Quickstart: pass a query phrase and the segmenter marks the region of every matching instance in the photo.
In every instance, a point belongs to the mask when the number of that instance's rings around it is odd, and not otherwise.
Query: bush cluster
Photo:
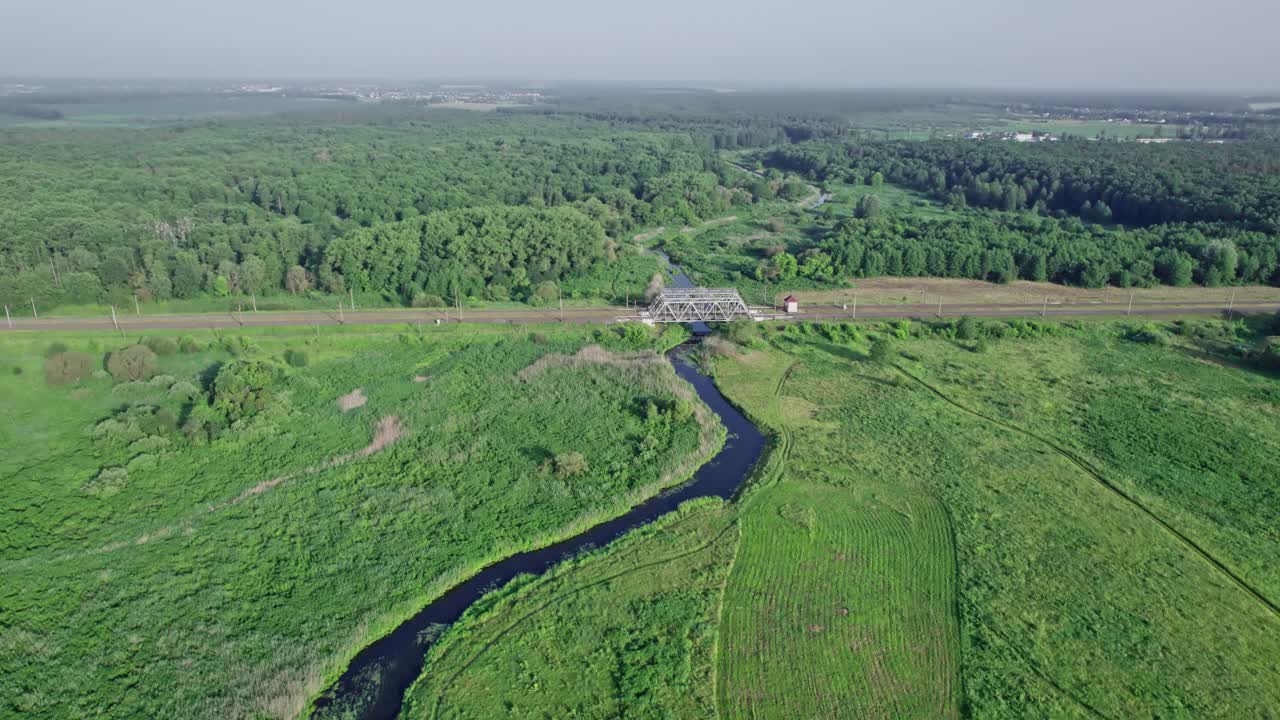
[[[144,345],[132,345],[110,354],[107,360],[107,370],[117,382],[147,380],[155,374],[157,363],[156,353]]]
[[[57,386],[75,383],[90,376],[93,371],[94,362],[92,357],[85,353],[70,351],[64,349],[50,355],[45,362],[45,375],[47,384],[51,386]],[[21,372],[21,368],[14,368],[18,371],[15,375]]]

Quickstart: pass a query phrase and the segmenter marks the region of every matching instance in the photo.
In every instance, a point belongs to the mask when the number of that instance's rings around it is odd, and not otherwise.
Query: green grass
[[[1276,380],[1246,369],[1204,363],[1181,340],[1168,348],[1125,341],[1118,323],[1081,324],[1058,337],[992,340],[988,353],[935,333],[900,343],[899,363],[915,378],[866,362],[867,331],[798,325],[768,337],[772,347],[716,365],[727,395],[751,409],[768,403],[762,389],[780,368],[800,363],[787,379],[777,409],[752,414],[776,427],[782,421],[791,449],[778,488],[820,484],[844,489],[848,497],[884,496],[923,536],[903,540],[914,563],[945,561],[945,540],[925,541],[924,509],[934,497],[954,524],[962,699],[971,717],[1267,717],[1280,703],[1280,619],[1230,575],[1274,600],[1280,593],[1271,559],[1280,551],[1268,468],[1280,467]],[[754,541],[751,506],[744,521],[742,550],[726,594],[726,639],[736,636],[727,619]],[[934,618],[946,618],[948,577],[934,570],[915,574],[935,586],[917,594]],[[879,578],[892,589],[903,575],[891,563],[894,531],[864,520],[881,548]],[[799,679],[786,680],[769,707],[815,701]],[[905,627],[911,604],[882,604],[874,622]],[[742,660],[744,677],[778,678],[766,653]],[[856,501],[792,503],[815,511],[857,516]],[[891,708],[884,715],[934,717],[937,713],[900,711],[883,695],[867,694],[860,707]],[[798,580],[761,581],[760,587],[795,585]],[[784,512],[761,518],[784,528]],[[856,536],[852,519],[838,525]],[[896,638],[876,649],[889,654]]]
[[[725,593],[718,693],[721,715],[728,718],[871,717],[958,718],[958,630],[954,613],[954,561],[946,515],[938,502],[926,495],[858,484],[857,490],[791,478],[790,472],[779,484],[763,489],[744,513],[742,545]]]
[[[738,539],[734,510],[718,500],[698,500],[593,554],[562,565],[534,581],[516,581],[477,604],[433,647],[423,674],[408,696],[404,718],[493,718],[714,717],[714,649],[721,592]]]
[[[716,448],[716,429],[663,411],[656,422],[645,419],[648,402],[671,408],[690,393],[663,360],[637,369],[553,361],[543,373],[523,379],[517,373],[547,354],[572,352],[593,338],[590,330],[533,327],[546,339],[534,343],[521,331],[465,328],[396,331],[394,327],[252,332],[249,356],[274,357],[288,348],[306,349],[311,361],[278,387],[281,401],[208,445],[195,445],[176,433],[133,447],[90,436],[97,423],[128,403],[171,405],[168,384],[197,377],[232,356],[224,347],[160,358],[166,381],[124,386],[93,378],[73,387],[45,388],[41,356],[51,339],[99,355],[122,344],[111,334],[6,335],[0,388],[8,418],[0,427],[0,470],[7,479],[0,496],[8,520],[0,534],[0,717],[287,717],[297,715],[359,648],[394,626],[439,593],[487,562],[559,538],[612,515],[685,476]],[[379,452],[334,462],[366,446],[382,417],[397,416],[404,436]],[[577,477],[558,477],[549,467],[554,454],[577,451],[585,456],[589,470]],[[368,404],[344,414],[334,400],[359,386]],[[128,467],[123,483],[95,480],[103,467]]]

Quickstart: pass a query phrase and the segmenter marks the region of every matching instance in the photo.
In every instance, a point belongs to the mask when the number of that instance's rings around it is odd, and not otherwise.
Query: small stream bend
[[[667,354],[677,374],[691,384],[703,402],[718,415],[728,434],[723,449],[696,471],[691,479],[640,504],[615,519],[598,524],[577,535],[544,548],[515,554],[484,568],[470,578],[454,586],[395,629],[359,652],[335,684],[314,702],[311,715],[324,714],[324,709],[354,709],[363,720],[391,720],[399,715],[406,691],[422,672],[425,655],[439,629],[456,621],[464,611],[488,592],[522,574],[541,575],[555,565],[588,548],[601,546],[676,509],[681,503],[694,498],[711,496],[731,499],[749,475],[764,449],[765,436],[721,395],[714,382],[695,367],[677,350]]]

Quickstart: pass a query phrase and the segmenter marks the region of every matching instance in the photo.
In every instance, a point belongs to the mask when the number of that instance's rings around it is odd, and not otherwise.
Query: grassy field
[[[596,553],[565,564],[536,580],[513,583],[472,608],[432,649],[425,672],[407,697],[405,718],[680,717],[695,718],[714,717],[714,650],[721,593],[739,536],[734,511],[720,500],[698,500]]]
[[[678,379],[662,359],[618,366],[606,354],[571,363],[565,355],[597,339],[590,330],[533,327],[529,330],[380,328],[260,331],[243,337],[201,333],[191,351],[159,357],[158,377],[115,384],[101,373],[73,385],[49,388],[42,382],[44,354],[53,339],[98,358],[123,344],[110,334],[6,335],[0,389],[9,419],[0,428],[2,505],[9,517],[0,538],[0,717],[291,717],[339,671],[355,651],[485,562],[573,533],[688,475],[718,444],[717,428],[679,411]],[[155,408],[172,410],[180,424],[220,363],[278,358],[287,350],[304,351],[310,362],[287,371],[258,415],[241,419],[212,441],[195,440],[169,427]],[[605,344],[622,347],[613,331],[600,330]],[[519,372],[545,356],[542,373]],[[580,452],[582,463],[561,463],[560,456]]]
[[[1274,418],[1280,397],[1274,378],[1204,359],[1198,342],[1179,338],[1170,348],[1131,342],[1116,322],[1050,330],[1021,329],[1018,337],[988,338],[981,353],[947,329],[902,325],[877,332],[907,335],[895,360],[907,373],[867,361],[868,331],[850,326],[793,326],[745,356],[718,361],[717,374],[727,394],[769,425],[785,428],[789,452],[779,487],[826,484],[856,497],[883,497],[881,516],[917,530],[913,537],[866,519],[839,523],[853,537],[865,525],[880,554],[879,577],[889,591],[903,587],[904,570],[914,570],[917,602],[871,603],[862,609],[872,626],[897,629],[881,636],[881,654],[903,646],[914,608],[945,637],[948,616],[947,537],[926,529],[930,500],[953,523],[959,638],[960,700],[971,717],[1267,717],[1280,703],[1280,618],[1267,603],[1280,594],[1271,558],[1280,550],[1275,502],[1268,500],[1269,467],[1280,466],[1280,433]],[[782,689],[759,700],[759,716],[787,716],[786,708],[837,696],[857,680],[836,673],[769,673],[772,654],[725,654],[720,657],[722,680],[773,677]],[[945,697],[937,657],[918,654],[893,678],[929,677],[932,693],[905,680],[859,691],[863,716],[936,717],[941,713],[903,704]],[[770,496],[762,494],[745,512],[742,549],[726,592],[725,648],[737,634],[762,631],[747,624],[735,632],[729,619],[755,537],[752,517]],[[823,514],[858,514],[856,502],[808,501],[762,519],[783,528],[789,514],[819,526]],[[767,410],[769,378],[793,366],[775,410]],[[797,570],[785,580],[758,581],[761,588],[796,586]],[[725,693],[721,710],[732,715],[736,699]],[[793,563],[791,549],[773,562]],[[884,687],[911,691],[898,697]]]
[[[939,503],[926,495],[858,484],[856,489],[790,479],[790,473],[777,485],[760,491],[744,514],[742,545],[725,593],[718,694],[724,718],[958,717],[958,629],[952,612],[955,571],[947,519]]]
[[[794,292],[803,305],[834,305],[851,304],[855,297],[860,305],[931,304],[942,300],[944,308],[953,305],[1046,304],[1052,309],[1067,305],[1087,306],[1102,304],[1125,305],[1132,296],[1135,303],[1220,304],[1224,309],[1233,302],[1280,302],[1280,288],[1268,286],[1246,286],[1222,288],[1157,286],[1150,288],[1114,288],[1090,289],[1043,282],[1020,280],[1002,284],[968,279],[917,277],[858,278],[854,287],[831,290],[798,290]]]

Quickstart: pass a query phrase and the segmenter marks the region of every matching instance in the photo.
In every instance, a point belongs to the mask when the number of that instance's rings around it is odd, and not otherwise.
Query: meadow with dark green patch
[[[109,334],[6,335],[1,389],[8,417],[0,428],[6,523],[1,535],[0,715],[36,717],[294,717],[344,666],[357,649],[386,632],[435,595],[487,562],[570,534],[684,478],[716,448],[717,428],[701,426],[672,392],[679,381],[663,359],[615,366],[605,362],[547,362],[539,374],[519,374],[540,358],[564,356],[591,342],[631,351],[660,341],[617,334],[616,330],[494,329],[277,330],[219,337],[207,332],[163,349],[151,378],[116,382],[101,369],[102,357],[138,340]],[[44,383],[45,354],[85,352],[98,368],[87,378],[50,388]],[[263,387],[247,372],[233,386],[218,367],[267,372],[276,379]],[[218,409],[234,405],[239,416],[219,427]]]

